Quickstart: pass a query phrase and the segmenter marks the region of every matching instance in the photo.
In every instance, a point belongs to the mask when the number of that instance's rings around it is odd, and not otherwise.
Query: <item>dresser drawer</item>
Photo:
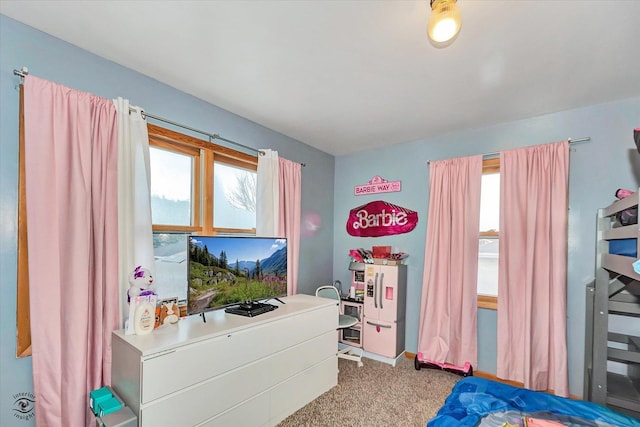
[[[334,306],[328,306],[312,312],[306,313],[304,317],[294,316],[283,320],[270,338],[271,343],[275,351],[277,351],[326,333],[330,331],[336,331],[338,327],[339,311],[338,305]]]
[[[283,382],[289,378],[298,374],[311,366],[318,364],[330,358],[337,359],[337,332],[333,331],[291,347],[279,353],[269,370],[269,378],[272,384],[277,384]]]
[[[328,331],[336,331],[338,317],[332,307],[321,310],[316,310],[308,314],[305,322],[301,322],[298,316],[278,320],[255,327],[224,335],[198,343],[177,347],[170,352],[145,358],[142,363],[141,400],[144,404],[182,389],[191,385],[244,365],[254,360],[265,357],[299,343],[304,342]]]
[[[265,392],[269,387],[269,368],[271,363],[271,357],[230,371],[207,381],[201,382],[180,392],[155,401],[141,409],[141,426],[155,427],[167,425],[167,420],[174,420],[176,412],[181,414],[178,425],[183,426],[192,426],[207,420],[258,394]]]
[[[268,392],[259,395],[239,405],[234,407],[222,414],[201,424],[198,424],[197,427],[270,427],[270,396]],[[176,423],[173,427],[178,427],[182,424]]]
[[[272,406],[280,413],[279,418],[283,418],[284,414],[291,412],[292,407],[301,407],[335,385],[337,380],[337,362],[336,353],[337,349],[336,332],[334,331],[291,348],[271,358],[269,362],[269,382],[277,385],[269,391],[260,394],[252,398],[243,404],[232,408],[220,415],[198,426],[217,427],[250,427],[271,426],[276,424],[269,416]],[[272,402],[274,392],[278,394],[274,399],[281,399],[284,392],[292,395],[283,399],[287,402]],[[324,382],[321,391],[308,386],[318,381]]]
[[[194,425],[207,419],[232,408],[235,402],[253,399],[275,385],[285,383],[311,367],[323,364],[328,360],[336,362],[336,352],[337,348],[336,335],[334,331],[289,348],[238,368],[172,395],[163,398],[144,407],[141,412],[144,426],[158,426],[178,408],[187,415],[181,417],[181,425]],[[337,377],[337,368],[333,372],[334,384]],[[297,397],[292,397],[295,402]]]
[[[293,413],[335,386],[336,386],[338,373],[337,357],[332,357],[307,369],[275,387],[271,392],[271,425],[274,426]]]
[[[270,333],[273,329],[271,324],[264,325],[224,335],[198,343],[177,347],[170,352],[162,354],[156,357],[150,356],[142,361],[141,401],[144,404],[226,372],[260,358],[267,356],[272,352],[270,342]]]

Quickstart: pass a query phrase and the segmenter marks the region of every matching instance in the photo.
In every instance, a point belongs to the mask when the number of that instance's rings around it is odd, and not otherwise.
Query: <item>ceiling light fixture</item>
[[[461,17],[455,0],[430,0],[430,4],[432,11],[428,24],[427,32],[430,39],[437,44],[443,44],[453,39],[459,32],[461,25]]]

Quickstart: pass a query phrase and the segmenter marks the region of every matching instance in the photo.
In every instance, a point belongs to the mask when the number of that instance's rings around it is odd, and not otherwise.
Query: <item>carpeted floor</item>
[[[364,367],[358,368],[355,362],[339,359],[339,370],[338,385],[284,420],[277,427],[298,427],[302,426],[331,427],[337,426],[346,427],[425,427],[428,420],[434,416],[455,384],[461,377],[446,372],[427,369],[415,370],[412,359],[401,357],[395,367],[387,364],[369,359],[363,359]]]

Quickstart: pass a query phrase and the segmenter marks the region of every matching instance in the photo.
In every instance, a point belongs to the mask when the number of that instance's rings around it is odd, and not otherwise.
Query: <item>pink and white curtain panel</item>
[[[425,359],[462,366],[467,362],[477,367],[477,336],[476,332],[477,314],[477,285],[478,251],[482,155],[430,162],[429,204],[418,344],[418,350]]]
[[[298,273],[300,241],[301,205],[301,164],[285,159],[279,158],[279,184],[280,188],[279,205],[279,227],[280,233],[287,237],[288,250],[287,255],[287,263],[292,266],[289,270],[288,274],[287,287],[288,295],[293,295],[297,293]]]
[[[153,252],[148,184],[148,139],[145,122],[135,110],[130,114],[128,101],[120,99],[114,101],[52,83],[29,75],[24,80],[25,170],[25,188],[27,213],[31,332],[36,424],[43,426],[92,426],[95,422],[89,411],[88,396],[90,391],[111,382],[111,333],[121,327],[120,305],[127,273],[118,269],[128,269],[137,262],[153,268]]]
[[[90,425],[88,391],[111,381],[111,332],[119,327],[118,245],[117,114],[112,101],[45,81],[28,75],[24,81],[25,168],[29,259],[30,305],[36,424],[42,426],[73,426]]]
[[[497,339],[497,377],[523,383],[525,387],[536,390],[552,390],[559,396],[568,396],[567,346],[566,341],[566,296],[569,150],[567,141],[506,151],[500,154],[501,193],[500,220]],[[418,349],[426,359],[463,366],[466,361],[476,366],[477,354],[476,321],[478,240],[479,236],[479,207],[482,167],[482,156],[475,156],[434,162],[430,165],[430,193]]]
[[[256,232],[257,236],[286,237],[288,246],[287,261],[289,268],[287,279],[287,295],[293,295],[297,293],[300,238],[301,206],[301,164],[279,157],[277,151],[266,149],[262,149],[263,154],[258,157],[257,205],[256,209],[257,217]]]
[[[497,377],[519,382],[534,390],[553,390],[557,395],[568,396],[566,325],[568,190],[569,151],[567,141],[501,152],[501,190],[498,305],[498,354]]]

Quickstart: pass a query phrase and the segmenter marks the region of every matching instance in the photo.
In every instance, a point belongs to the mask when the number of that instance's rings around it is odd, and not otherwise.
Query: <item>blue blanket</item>
[[[457,383],[436,416],[428,422],[427,427],[478,426],[484,416],[495,413],[510,411],[517,411],[524,414],[548,412],[570,418],[594,421],[596,425],[608,425],[624,427],[640,427],[640,421],[591,402],[568,399],[541,392],[532,391],[527,389],[516,387],[477,377],[466,377]],[[589,425],[577,423],[576,425]]]

